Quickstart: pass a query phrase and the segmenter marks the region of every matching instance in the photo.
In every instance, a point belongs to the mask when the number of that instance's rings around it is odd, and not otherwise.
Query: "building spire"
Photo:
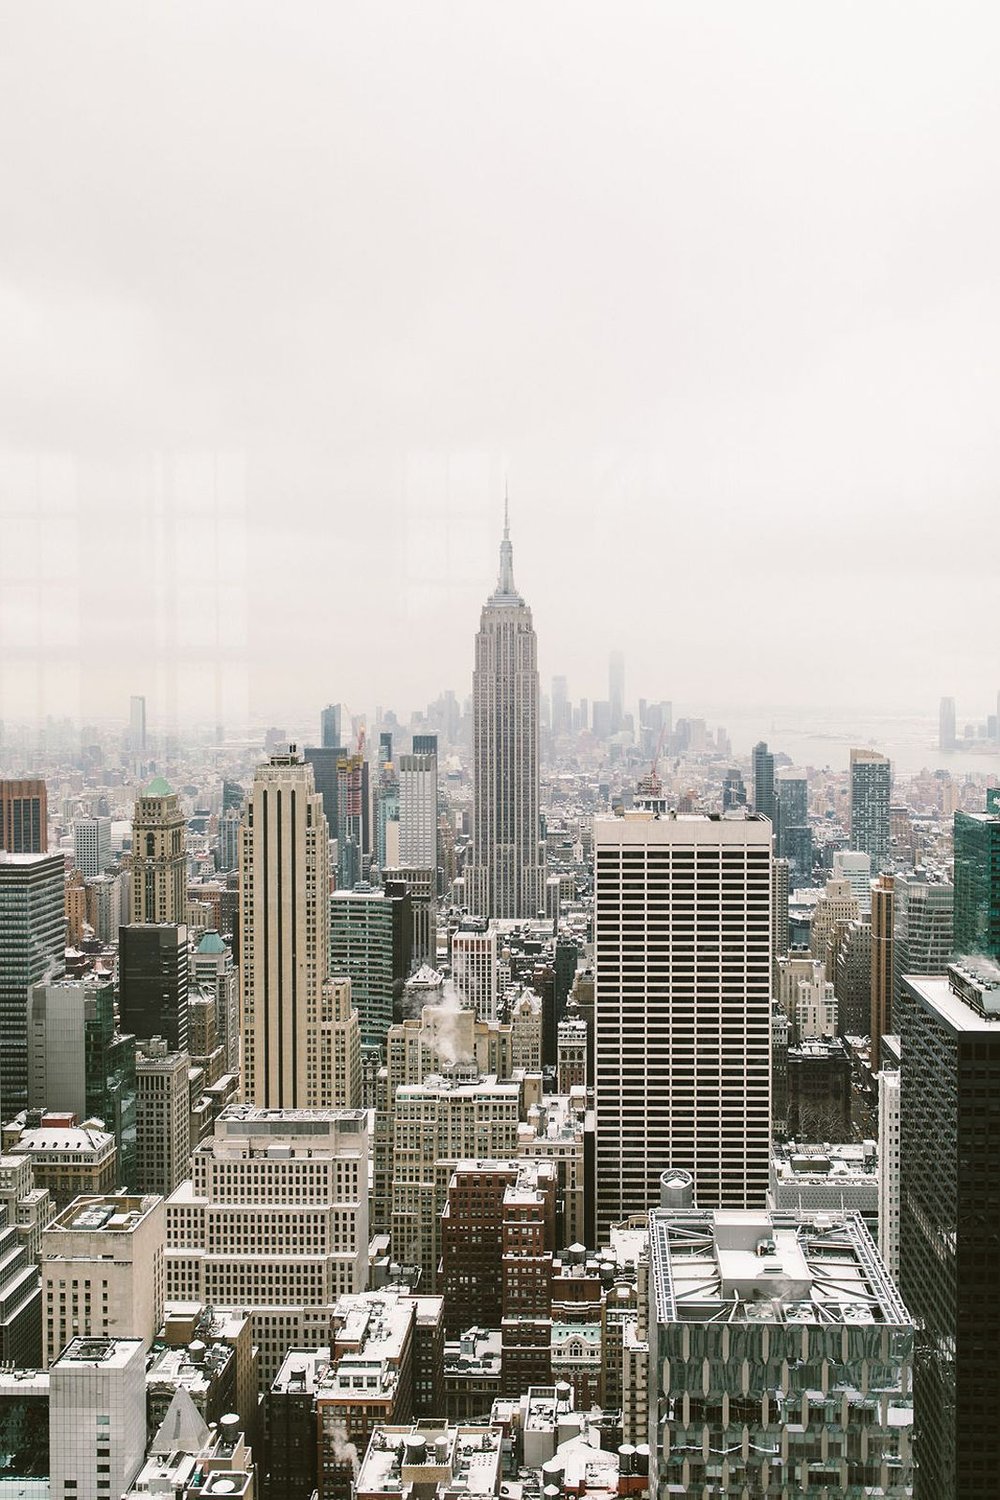
[[[496,594],[517,597],[517,591],[514,583],[513,572],[512,546],[509,533],[509,502],[506,479],[505,480],[504,532],[500,547],[500,568]]]

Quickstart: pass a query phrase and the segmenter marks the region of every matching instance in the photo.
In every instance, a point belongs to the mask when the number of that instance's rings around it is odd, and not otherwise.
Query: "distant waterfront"
[[[772,751],[786,753],[798,766],[847,771],[851,747],[876,748],[889,756],[899,774],[910,777],[923,770],[947,769],[955,777],[973,774],[1000,778],[1000,747],[994,746],[982,751],[941,751],[938,747],[938,723],[932,716],[850,714],[844,710],[827,712],[764,707],[759,710],[712,708],[703,714],[713,729],[721,723],[729,733],[736,756],[747,757],[754,743],[764,739]]]

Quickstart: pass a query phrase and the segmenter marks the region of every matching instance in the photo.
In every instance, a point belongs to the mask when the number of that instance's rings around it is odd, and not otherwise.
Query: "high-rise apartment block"
[[[771,969],[771,826],[761,816],[659,816],[642,811],[595,821],[595,1085],[599,1231],[657,1201],[660,1173],[671,1165],[693,1172],[700,1201],[740,1208],[763,1203],[767,1187],[770,1131]]]
[[[957,955],[988,955],[1000,960],[1000,813],[993,811],[981,813],[960,812],[955,813],[954,830],[954,950]]]
[[[47,827],[47,793],[44,779],[34,778],[12,780],[0,778],[0,849],[19,854],[35,854],[46,853],[48,848]]]
[[[119,935],[119,1009],[122,1029],[142,1040],[160,1036],[175,1050],[186,1049],[188,1041],[188,1004],[189,982],[188,930],[185,925],[165,922],[161,924],[140,923],[122,928]]]
[[[28,1105],[28,994],[32,985],[59,979],[64,972],[66,933],[64,894],[64,862],[61,854],[16,854],[0,850],[0,1119],[7,1120]]]
[[[505,524],[497,586],[482,610],[473,677],[473,755],[474,811],[472,862],[465,875],[469,909],[486,918],[535,917],[543,901],[544,866],[540,840],[539,799],[539,687],[536,638],[530,609],[515,587],[509,526]]]
[[[132,916],[136,923],[183,923],[186,917],[187,863],[185,845],[185,821],[178,797],[163,777],[157,777],[136,800],[133,821],[132,854]]]
[[[190,1068],[191,1060],[187,1051],[172,1050],[160,1039],[155,1039],[138,1055],[136,1063],[136,1151],[135,1186],[142,1192],[154,1192],[167,1197],[187,1175],[192,1138]]]
[[[103,874],[111,860],[111,819],[105,816],[81,816],[74,819],[73,835],[74,841],[74,862],[77,870],[88,880]]]
[[[950,965],[946,977],[903,977],[900,1001],[901,1085],[900,1121],[901,1139],[900,1287],[918,1325],[914,1385],[917,1453],[921,1494],[983,1500],[995,1494],[1000,1462],[1000,1427],[995,1420],[996,1352],[1000,1342],[1000,1304],[995,1293],[1000,1172],[1000,968],[978,959],[975,967]]]
[[[437,833],[438,815],[437,792],[437,755],[402,754],[399,758],[399,864],[437,870]]]
[[[855,748],[850,751],[850,827],[851,849],[869,854],[873,876],[879,874],[889,863],[890,839],[891,764],[887,757],[873,750]]]
[[[214,1135],[198,1144],[192,1156],[192,1178],[177,1189],[167,1204],[167,1288],[170,1299],[249,1309],[261,1354],[260,1377],[269,1385],[290,1347],[315,1347],[329,1340],[329,1307],[342,1293],[363,1291],[368,1273],[368,1131],[365,1111],[276,1109],[237,1105],[225,1109],[215,1123]]]
[[[322,990],[329,973],[329,842],[321,796],[315,792],[311,767],[300,761],[293,747],[258,768],[244,817],[240,870],[240,976],[245,1097],[261,1107],[295,1108],[315,1099],[319,1088],[319,1062],[313,1052],[322,1005]]]
[[[650,1214],[651,1297],[649,1443],[659,1473],[651,1477],[652,1492],[706,1496],[787,1495],[825,1497],[859,1494],[908,1495],[912,1484],[912,1322],[858,1214],[763,1213],[713,1209],[661,1209]]]
[[[76,1197],[43,1232],[41,1255],[45,1365],[50,1365],[71,1340],[78,1337],[115,1337],[139,1339],[147,1350],[161,1327],[165,1292],[164,1266],[165,1214],[163,1199],[156,1195],[107,1194]]]
[[[494,926],[486,922],[470,920],[462,923],[452,937],[452,976],[455,987],[465,1003],[472,1007],[480,1018],[488,1020],[496,1019],[499,994],[497,958],[497,932]]]

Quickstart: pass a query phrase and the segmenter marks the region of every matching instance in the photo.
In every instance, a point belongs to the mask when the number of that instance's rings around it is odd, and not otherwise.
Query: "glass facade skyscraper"
[[[870,855],[873,877],[887,867],[889,857],[890,831],[891,762],[879,752],[865,749],[852,749],[850,755],[850,827],[851,849]]]
[[[901,1067],[901,1127],[900,1288],[917,1324],[914,1377],[916,1449],[922,1496],[994,1500],[1000,1469],[1000,1426],[996,1419],[996,1364],[1000,1338],[1000,1300],[996,1296],[1000,1178],[1000,970],[986,965],[978,976],[967,967],[950,966],[947,977],[904,977],[900,1003]]]
[[[6,1120],[27,1106],[28,1057],[27,1008],[29,986],[61,977],[64,971],[66,934],[63,854],[13,854],[0,851],[0,1117]]]
[[[955,813],[954,830],[954,952],[959,955],[988,955],[1000,960],[1000,813],[967,813],[959,811]]]

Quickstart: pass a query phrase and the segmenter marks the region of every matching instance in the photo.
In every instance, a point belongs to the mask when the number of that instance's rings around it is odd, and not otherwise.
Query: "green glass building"
[[[954,950],[957,955],[987,955],[1000,960],[1000,812],[969,813],[958,811],[954,821]]]

